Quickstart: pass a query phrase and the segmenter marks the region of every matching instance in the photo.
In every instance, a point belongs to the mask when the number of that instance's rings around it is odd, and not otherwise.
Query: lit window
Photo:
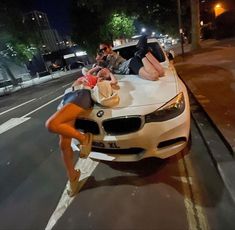
[[[87,55],[86,51],[78,51],[77,53],[76,51],[76,56],[82,56]]]

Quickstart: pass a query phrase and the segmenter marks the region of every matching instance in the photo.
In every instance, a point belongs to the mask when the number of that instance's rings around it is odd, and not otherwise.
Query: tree
[[[136,13],[138,16],[138,20],[142,22],[152,26],[152,28],[157,30],[159,31],[157,32],[170,34],[172,36],[177,36],[178,34],[178,30],[177,9],[177,1],[175,0],[167,0],[169,1],[161,0],[149,0],[145,1],[138,1],[136,8],[137,9],[133,9]]]
[[[116,39],[129,38],[134,35],[135,31],[134,22],[134,18],[132,17],[128,17],[123,13],[115,13],[110,16],[110,17],[107,21],[107,22],[102,28],[102,30],[101,37],[105,40],[111,36],[112,40]],[[107,32],[108,30],[108,34]]]
[[[1,67],[6,71],[14,84],[16,85],[17,83],[16,79],[9,66],[9,60],[18,63],[22,63],[32,58],[36,51],[36,47],[31,44],[34,39],[30,34],[30,31],[25,28],[22,22],[22,14],[20,10],[18,5],[12,0],[8,0],[0,3],[0,61]]]
[[[19,38],[14,37],[10,34],[6,32],[1,32],[0,35],[0,48],[2,57],[4,57],[13,61],[17,63],[21,63],[29,60],[33,57],[37,50],[37,48],[33,45],[26,42],[23,42],[18,39]]]
[[[199,4],[199,0],[190,0],[191,4],[191,28],[192,32],[191,43],[191,48],[192,50],[196,50],[196,49],[200,48],[200,17]]]
[[[77,5],[77,1],[75,0],[74,0],[71,8],[72,22],[72,40],[74,41],[87,50],[88,53],[93,54],[94,54],[95,51],[100,40],[101,40],[101,36],[100,31],[101,25],[105,24],[105,20],[97,9],[89,8],[85,6],[81,5]]]
[[[177,9],[175,0],[144,0],[146,1],[138,0],[135,1],[131,0],[121,0],[117,1],[109,0],[73,0],[72,12],[73,18],[72,17],[73,25],[73,39],[84,47],[89,50],[94,50],[98,43],[106,37],[106,40],[110,40],[111,35],[108,31],[112,22],[112,15],[116,14],[121,15],[128,15],[129,19],[135,18],[136,24],[145,24],[150,26],[152,30],[167,33],[171,35],[175,35],[178,34],[177,17]],[[118,29],[120,34],[122,28],[115,26],[114,28]],[[112,34],[119,33],[112,30]]]
[[[10,34],[1,32],[0,35],[0,62],[1,68],[3,68],[6,72],[12,81],[13,85],[17,85],[18,84],[14,75],[9,65],[9,60],[18,64],[23,63],[26,61],[30,60],[36,52],[36,47],[28,46],[24,43],[21,42]]]

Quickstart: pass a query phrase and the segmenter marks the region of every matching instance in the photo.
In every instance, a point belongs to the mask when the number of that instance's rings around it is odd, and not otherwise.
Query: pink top
[[[89,74],[86,75],[81,77],[76,80],[76,81],[81,82],[83,82],[84,85],[92,88],[96,85],[97,81],[97,77],[93,75]]]

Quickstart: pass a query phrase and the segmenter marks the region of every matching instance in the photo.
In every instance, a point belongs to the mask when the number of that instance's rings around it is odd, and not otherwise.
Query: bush
[[[215,21],[216,29],[216,38],[219,39],[226,38],[230,37],[235,36],[235,10],[230,10],[232,11],[227,11],[217,17]]]
[[[209,39],[214,38],[214,31],[212,27],[210,26],[206,26],[202,28],[201,31],[201,38],[204,39]]]

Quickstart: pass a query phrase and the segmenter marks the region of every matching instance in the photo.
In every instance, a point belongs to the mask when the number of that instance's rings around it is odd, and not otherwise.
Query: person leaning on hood
[[[91,150],[92,138],[92,133],[83,133],[75,128],[75,122],[77,118],[87,116],[92,110],[94,102],[91,96],[91,90],[99,81],[108,80],[111,85],[116,85],[117,81],[113,74],[107,69],[102,69],[98,66],[88,71],[86,75],[77,79],[72,86],[75,90],[64,95],[63,102],[63,106],[50,117],[46,122],[45,126],[49,131],[54,133],[59,134],[60,140],[59,144],[61,151],[67,174],[69,181],[68,195],[73,196],[77,193],[81,172],[78,168],[78,170],[74,168],[74,154],[71,145],[72,138],[77,139],[80,144],[80,153],[79,157],[84,158],[88,156]],[[93,75],[98,70],[97,76]]]
[[[137,46],[136,44],[137,52],[135,52],[134,57],[133,57],[128,60],[125,59],[120,55],[116,52],[112,50],[112,46],[108,43],[104,42],[99,44],[99,52],[104,54],[103,55],[103,59],[105,56],[105,60],[107,64],[107,68],[108,68],[115,74],[135,74],[140,76],[145,79],[149,80],[153,80],[154,81],[159,79],[157,78],[164,76],[164,70],[162,66],[159,62],[154,56],[148,48],[147,40],[147,36],[145,35],[139,39]]]

